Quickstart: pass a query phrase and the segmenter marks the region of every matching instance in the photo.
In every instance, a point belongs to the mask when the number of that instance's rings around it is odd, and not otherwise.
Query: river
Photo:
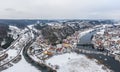
[[[100,61],[102,61],[102,63],[111,69],[115,72],[120,72],[120,62],[116,61],[113,57],[103,55],[97,54],[90,54],[84,53],[85,55],[90,56]],[[79,43],[83,43],[86,44],[91,43],[91,39],[92,35],[96,33],[96,31],[91,31],[93,32],[90,32],[81,37]],[[91,46],[76,46],[79,48],[90,50],[96,50]]]
[[[98,54],[90,54],[84,53],[85,55],[90,56],[98,60],[103,62],[104,66],[105,65],[116,72],[120,72],[120,68],[118,67],[120,67],[120,63],[117,61],[113,59],[115,58],[108,56],[106,56]],[[47,72],[47,68],[43,67],[42,67],[30,59],[28,55],[27,56],[27,52],[26,52],[28,47],[25,47],[23,51],[23,55],[26,61],[30,63],[37,68],[37,69],[42,71],[43,72]],[[91,43],[91,39],[92,35],[96,33],[96,31],[91,31],[93,32],[90,32],[86,34],[80,38],[80,42],[78,43],[85,43],[83,44],[87,43],[85,44]],[[79,48],[81,48],[91,50],[96,50],[91,46],[79,46]]]

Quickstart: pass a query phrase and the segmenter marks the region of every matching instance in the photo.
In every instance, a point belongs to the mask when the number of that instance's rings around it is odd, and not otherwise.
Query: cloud
[[[7,8],[3,10],[7,11],[16,11],[16,9],[10,8]]]
[[[73,19],[77,18],[82,19],[82,18],[97,19],[103,19],[110,18],[108,19],[116,18],[114,19],[119,18],[120,18],[120,3],[119,5],[120,1],[118,0],[0,0],[0,18],[35,18],[52,19]]]

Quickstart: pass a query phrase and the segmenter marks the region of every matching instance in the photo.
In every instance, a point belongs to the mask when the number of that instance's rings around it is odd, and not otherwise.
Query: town
[[[110,54],[114,55],[116,60],[120,61],[120,55],[119,57],[120,53],[120,34],[119,29],[120,31],[120,25],[103,25],[103,28],[94,35],[92,41],[94,45],[94,49],[95,48],[102,51],[107,50]]]
[[[8,70],[13,67],[24,59],[25,57],[26,61],[27,61],[33,65],[32,63],[34,63],[35,66],[42,68],[46,67],[45,71],[46,70],[48,72],[64,72],[64,70],[70,71],[69,70],[68,68],[64,69],[61,69],[68,65],[65,63],[71,62],[72,65],[72,61],[73,63],[75,59],[79,61],[79,59],[77,56],[81,58],[80,59],[82,59],[80,65],[85,65],[87,68],[90,63],[96,63],[94,65],[96,68],[97,66],[99,70],[105,72],[109,72],[113,70],[108,68],[108,67],[101,63],[99,63],[99,60],[93,58],[91,62],[91,59],[88,55],[84,56],[84,54],[91,54],[98,55],[100,54],[106,56],[115,57],[113,58],[117,61],[120,61],[120,55],[119,42],[120,44],[119,37],[119,24],[114,26],[114,25],[109,24],[103,25],[105,24],[95,25],[95,26],[89,23],[89,21],[73,21],[53,22],[49,22],[43,25],[40,21],[37,21],[35,24],[29,25],[24,29],[20,29],[14,26],[10,26],[11,32],[7,33],[15,39],[7,49],[4,49],[0,50],[0,71],[4,71]],[[88,43],[84,44],[85,45],[80,44],[81,38],[86,36],[90,34],[91,34],[90,39],[90,47],[92,45],[95,47],[92,49],[86,49],[85,47],[89,46],[89,44]],[[95,71],[97,70],[90,67],[90,72]],[[72,70],[75,71],[79,71],[79,69],[75,69],[77,70]],[[89,63],[87,66],[86,63],[87,62]],[[60,65],[64,63],[66,65]],[[100,66],[97,64],[97,63],[101,64],[100,65]],[[77,45],[81,45],[80,47]],[[106,57],[105,60],[106,61],[107,61]],[[91,33],[95,32],[94,33],[94,34]],[[60,55],[61,57],[61,58],[59,57]],[[76,63],[75,66],[77,65]],[[46,35],[47,33],[47,37]],[[65,62],[64,60],[65,58]]]

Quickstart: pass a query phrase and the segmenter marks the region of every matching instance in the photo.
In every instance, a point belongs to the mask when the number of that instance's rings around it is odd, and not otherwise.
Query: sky
[[[120,0],[0,0],[0,19],[120,19]]]

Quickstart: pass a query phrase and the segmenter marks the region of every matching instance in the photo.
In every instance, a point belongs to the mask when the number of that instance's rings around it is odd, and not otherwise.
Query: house
[[[46,50],[45,52],[44,50],[44,54],[50,56],[54,55],[53,54],[53,53]]]

